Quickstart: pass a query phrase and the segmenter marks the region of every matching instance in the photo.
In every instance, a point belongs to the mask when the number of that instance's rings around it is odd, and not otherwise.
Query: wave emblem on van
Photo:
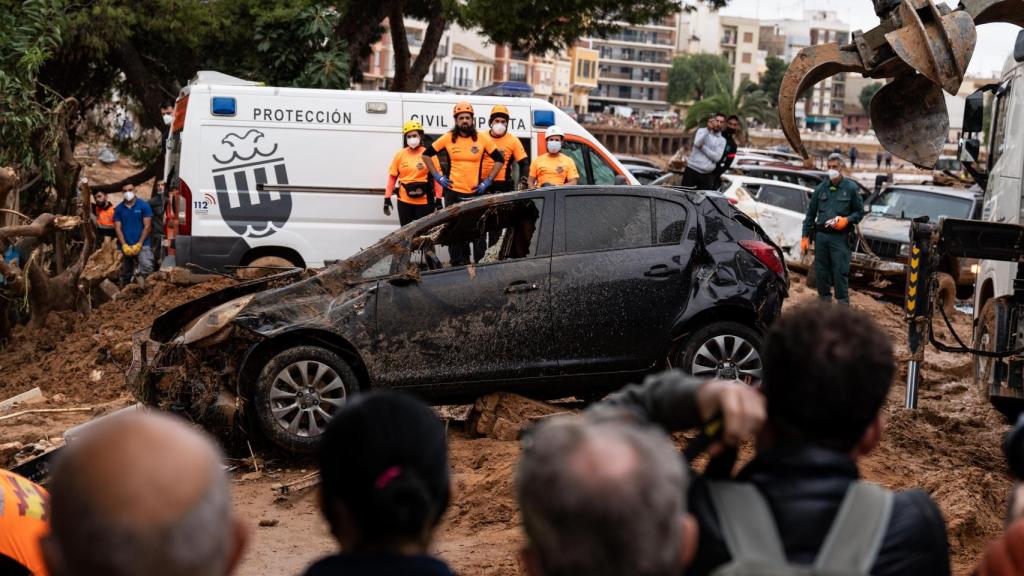
[[[290,193],[285,192],[260,190],[262,184],[288,185],[288,180],[284,158],[278,154],[278,145],[267,142],[264,133],[251,128],[245,134],[229,133],[220,140],[221,145],[212,158],[217,166],[213,169],[214,183],[221,216],[232,231],[246,238],[264,238],[280,230],[287,222],[292,212],[292,201]],[[274,182],[269,181],[272,173]]]

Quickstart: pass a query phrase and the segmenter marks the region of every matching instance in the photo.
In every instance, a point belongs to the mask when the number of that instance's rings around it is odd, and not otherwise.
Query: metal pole
[[[905,408],[910,409],[917,409],[917,391],[919,375],[919,362],[915,360],[910,360],[908,364],[908,368],[906,389]]]

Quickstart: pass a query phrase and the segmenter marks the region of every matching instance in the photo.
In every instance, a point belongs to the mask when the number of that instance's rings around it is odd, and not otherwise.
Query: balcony
[[[667,78],[662,78],[661,74],[640,73],[636,72],[630,73],[614,72],[602,68],[600,74],[602,80],[623,80],[637,82],[663,83],[667,82]]]

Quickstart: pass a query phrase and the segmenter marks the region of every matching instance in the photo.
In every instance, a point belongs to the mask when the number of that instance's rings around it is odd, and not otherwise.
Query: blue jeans
[[[136,276],[144,278],[153,272],[154,264],[154,255],[151,247],[145,244],[137,256],[131,256],[123,255],[120,276],[120,282],[121,286],[125,286]]]

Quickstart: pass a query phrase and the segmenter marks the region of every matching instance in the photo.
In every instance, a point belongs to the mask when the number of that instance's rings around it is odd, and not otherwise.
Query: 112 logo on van
[[[201,205],[193,208],[209,208],[209,204],[219,205],[221,216],[234,232],[246,238],[265,238],[284,228],[292,212],[292,201],[290,193],[284,192],[259,190],[260,184],[269,184],[269,174],[273,172],[275,184],[288,185],[288,178],[283,157],[278,156],[278,145],[266,142],[264,133],[254,128],[243,134],[229,133],[221,141],[220,151],[212,155],[217,166],[212,170],[216,192],[216,201],[204,200]]]

